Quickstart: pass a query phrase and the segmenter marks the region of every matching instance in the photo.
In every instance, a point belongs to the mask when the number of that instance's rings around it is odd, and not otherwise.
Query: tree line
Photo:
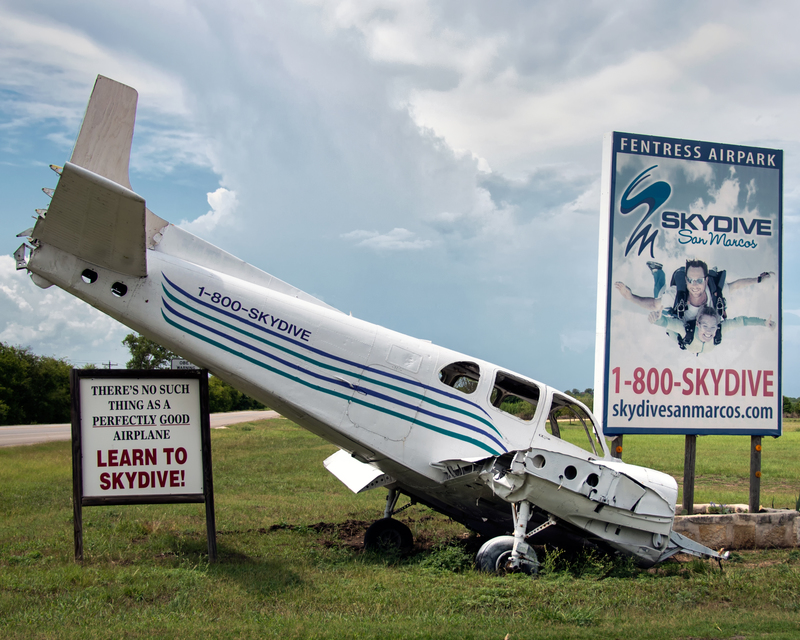
[[[19,347],[0,342],[0,425],[65,423],[70,421],[70,372],[73,367],[67,360],[34,354],[29,347]],[[172,358],[180,357],[144,336],[130,333],[122,341],[129,351],[132,358],[126,363],[126,369],[165,369],[170,367]],[[209,406],[212,413],[245,410],[260,410],[266,408],[263,404],[241,392],[215,376],[209,376]],[[98,368],[91,364],[82,368],[91,369]]]

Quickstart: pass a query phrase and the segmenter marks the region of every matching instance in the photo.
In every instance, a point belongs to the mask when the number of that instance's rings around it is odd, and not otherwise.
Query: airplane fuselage
[[[210,371],[354,456],[381,469],[421,501],[431,492],[430,502],[475,528],[493,530],[508,525],[509,515],[497,516],[501,524],[482,526],[483,519],[459,513],[474,508],[475,498],[440,490],[450,477],[439,461],[487,459],[530,447],[537,431],[543,431],[554,389],[483,361],[383,328],[321,305],[186,260],[162,251],[187,242],[206,245],[175,226],[162,228],[160,241],[147,251],[147,276],[133,277],[105,269],[46,244],[35,250],[27,269]],[[491,404],[490,398],[498,370],[524,380],[539,393],[536,414],[525,421]],[[449,363],[471,362],[480,376],[468,395],[442,382],[440,373]],[[611,459],[601,438],[595,456],[562,440],[548,438],[552,447],[588,459]],[[493,501],[492,491],[486,490],[484,500]]]

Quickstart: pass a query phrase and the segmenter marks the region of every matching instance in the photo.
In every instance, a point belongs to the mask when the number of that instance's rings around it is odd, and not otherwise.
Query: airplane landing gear
[[[373,523],[367,530],[364,537],[364,548],[371,551],[388,550],[393,550],[403,554],[410,552],[413,547],[413,536],[409,528],[403,523],[392,518],[393,515],[413,505],[413,501],[400,509],[395,508],[400,493],[395,489],[390,489],[387,498],[383,518]]]
[[[373,523],[367,530],[364,537],[364,548],[371,551],[390,550],[395,550],[403,554],[410,552],[413,546],[413,536],[409,528],[403,523],[397,520],[390,518],[383,518]]]
[[[542,526],[527,534],[527,525],[531,515],[531,504],[523,500],[513,506],[514,526],[514,536],[499,536],[491,539],[482,546],[476,557],[476,566],[483,571],[501,573],[520,571],[529,575],[537,574],[539,567],[538,557],[534,549],[526,543],[526,538],[556,523],[552,518]]]
[[[530,575],[534,575],[538,572],[539,566],[538,557],[534,549],[525,543],[517,565],[512,566],[512,555],[515,541],[514,536],[505,535],[493,538],[486,542],[480,549],[476,557],[476,567],[481,571],[500,574],[517,571]]]

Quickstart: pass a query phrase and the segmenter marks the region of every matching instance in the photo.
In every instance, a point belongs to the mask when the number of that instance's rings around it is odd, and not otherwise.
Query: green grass
[[[601,556],[574,558],[549,553],[540,577],[480,575],[471,568],[471,559],[480,541],[458,525],[424,507],[413,507],[400,515],[416,535],[417,551],[409,557],[388,557],[364,552],[359,544],[365,527],[383,512],[384,493],[377,491],[355,496],[322,469],[321,461],[335,449],[282,419],[212,431],[219,563],[207,564],[203,505],[112,506],[84,508],[85,563],[73,562],[70,443],[66,442],[0,450],[0,638],[142,638],[165,637],[242,638],[264,637],[301,638],[509,638],[794,638],[800,631],[800,550],[773,550],[737,553],[722,574],[712,562],[669,563],[645,572]],[[682,471],[682,438],[653,437],[653,445],[626,435],[624,459],[643,464],[654,455],[659,469]],[[715,491],[712,476],[736,481],[737,455],[722,438],[701,438],[701,446],[712,446],[711,476],[699,475],[697,491]],[[764,468],[782,458],[797,460],[800,442],[784,438],[764,443]],[[746,479],[746,455],[740,472]]]

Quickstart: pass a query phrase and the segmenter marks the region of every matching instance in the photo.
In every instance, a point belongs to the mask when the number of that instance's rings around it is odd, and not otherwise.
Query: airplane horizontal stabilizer
[[[119,273],[139,277],[147,276],[145,225],[145,201],[141,196],[113,181],[72,163],[66,163],[46,216],[38,219],[33,231],[32,239],[65,251],[97,266],[110,269]]]

